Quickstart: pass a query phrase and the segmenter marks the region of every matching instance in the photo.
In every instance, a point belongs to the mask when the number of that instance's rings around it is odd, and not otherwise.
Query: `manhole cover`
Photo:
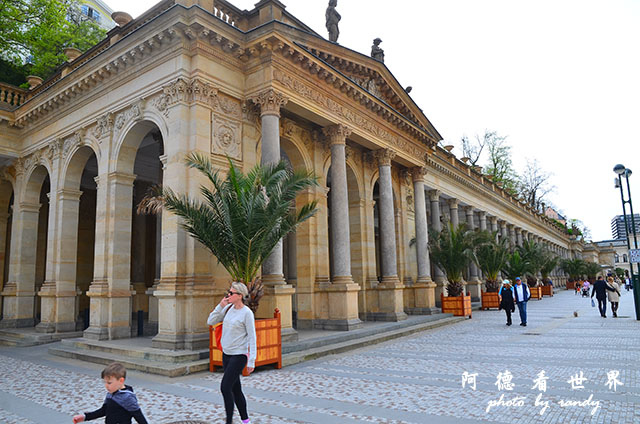
[[[530,335],[534,336],[541,335],[541,333],[537,333],[530,332],[526,333],[522,333],[525,335]]]
[[[551,319],[564,319],[567,317],[551,317]]]
[[[619,316],[616,318],[632,318],[629,316]]]

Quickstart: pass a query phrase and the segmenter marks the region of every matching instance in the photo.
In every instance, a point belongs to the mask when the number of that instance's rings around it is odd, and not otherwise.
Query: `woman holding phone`
[[[250,423],[247,411],[246,400],[241,390],[240,375],[246,364],[249,374],[254,370],[257,350],[256,343],[255,321],[253,313],[245,304],[248,299],[248,289],[244,283],[234,282],[226,295],[210,314],[207,321],[208,325],[214,325],[222,321],[222,335],[221,339],[223,368],[224,373],[221,383],[221,391],[223,396],[226,414],[226,424],[231,424],[233,420],[234,404],[238,409],[243,424]]]

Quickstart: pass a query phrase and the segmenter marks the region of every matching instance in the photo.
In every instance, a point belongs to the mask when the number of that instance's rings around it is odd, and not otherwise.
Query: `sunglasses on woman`
[[[230,290],[227,293],[227,297],[229,297],[233,295],[240,295],[240,293],[238,292],[234,292]]]

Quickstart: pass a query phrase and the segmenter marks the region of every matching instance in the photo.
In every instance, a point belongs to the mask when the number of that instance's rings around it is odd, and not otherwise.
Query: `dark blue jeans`
[[[246,400],[242,392],[240,380],[240,376],[246,364],[248,359],[246,355],[227,355],[223,353],[223,366],[224,374],[221,383],[221,391],[223,396],[226,414],[226,420],[227,424],[232,424],[233,420],[234,406],[234,402],[237,407],[242,420],[248,419]]]
[[[524,302],[518,302],[517,304],[517,308],[518,306],[521,322],[521,323],[526,324],[527,322],[527,313],[526,311],[527,303],[526,301]]]

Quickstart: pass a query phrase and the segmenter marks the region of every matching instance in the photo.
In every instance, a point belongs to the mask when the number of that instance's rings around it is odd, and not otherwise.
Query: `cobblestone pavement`
[[[513,327],[506,327],[503,311],[474,311],[473,319],[351,352],[276,370],[261,370],[242,380],[253,423],[469,423],[488,422],[523,423],[640,423],[640,367],[636,361],[640,352],[640,323],[635,320],[632,293],[623,292],[618,318],[601,318],[589,300],[562,290],[552,298],[529,301],[529,322],[527,327],[518,326],[519,318],[516,310]],[[29,348],[0,348],[0,423],[69,423],[74,413],[99,408],[106,392],[99,377],[101,366],[49,356],[44,346]],[[134,387],[149,422],[163,424],[179,420],[201,420],[213,423],[224,422],[222,399],[219,393],[220,373],[205,373],[173,379],[130,372],[126,381]],[[462,386],[464,372],[471,375]]]

